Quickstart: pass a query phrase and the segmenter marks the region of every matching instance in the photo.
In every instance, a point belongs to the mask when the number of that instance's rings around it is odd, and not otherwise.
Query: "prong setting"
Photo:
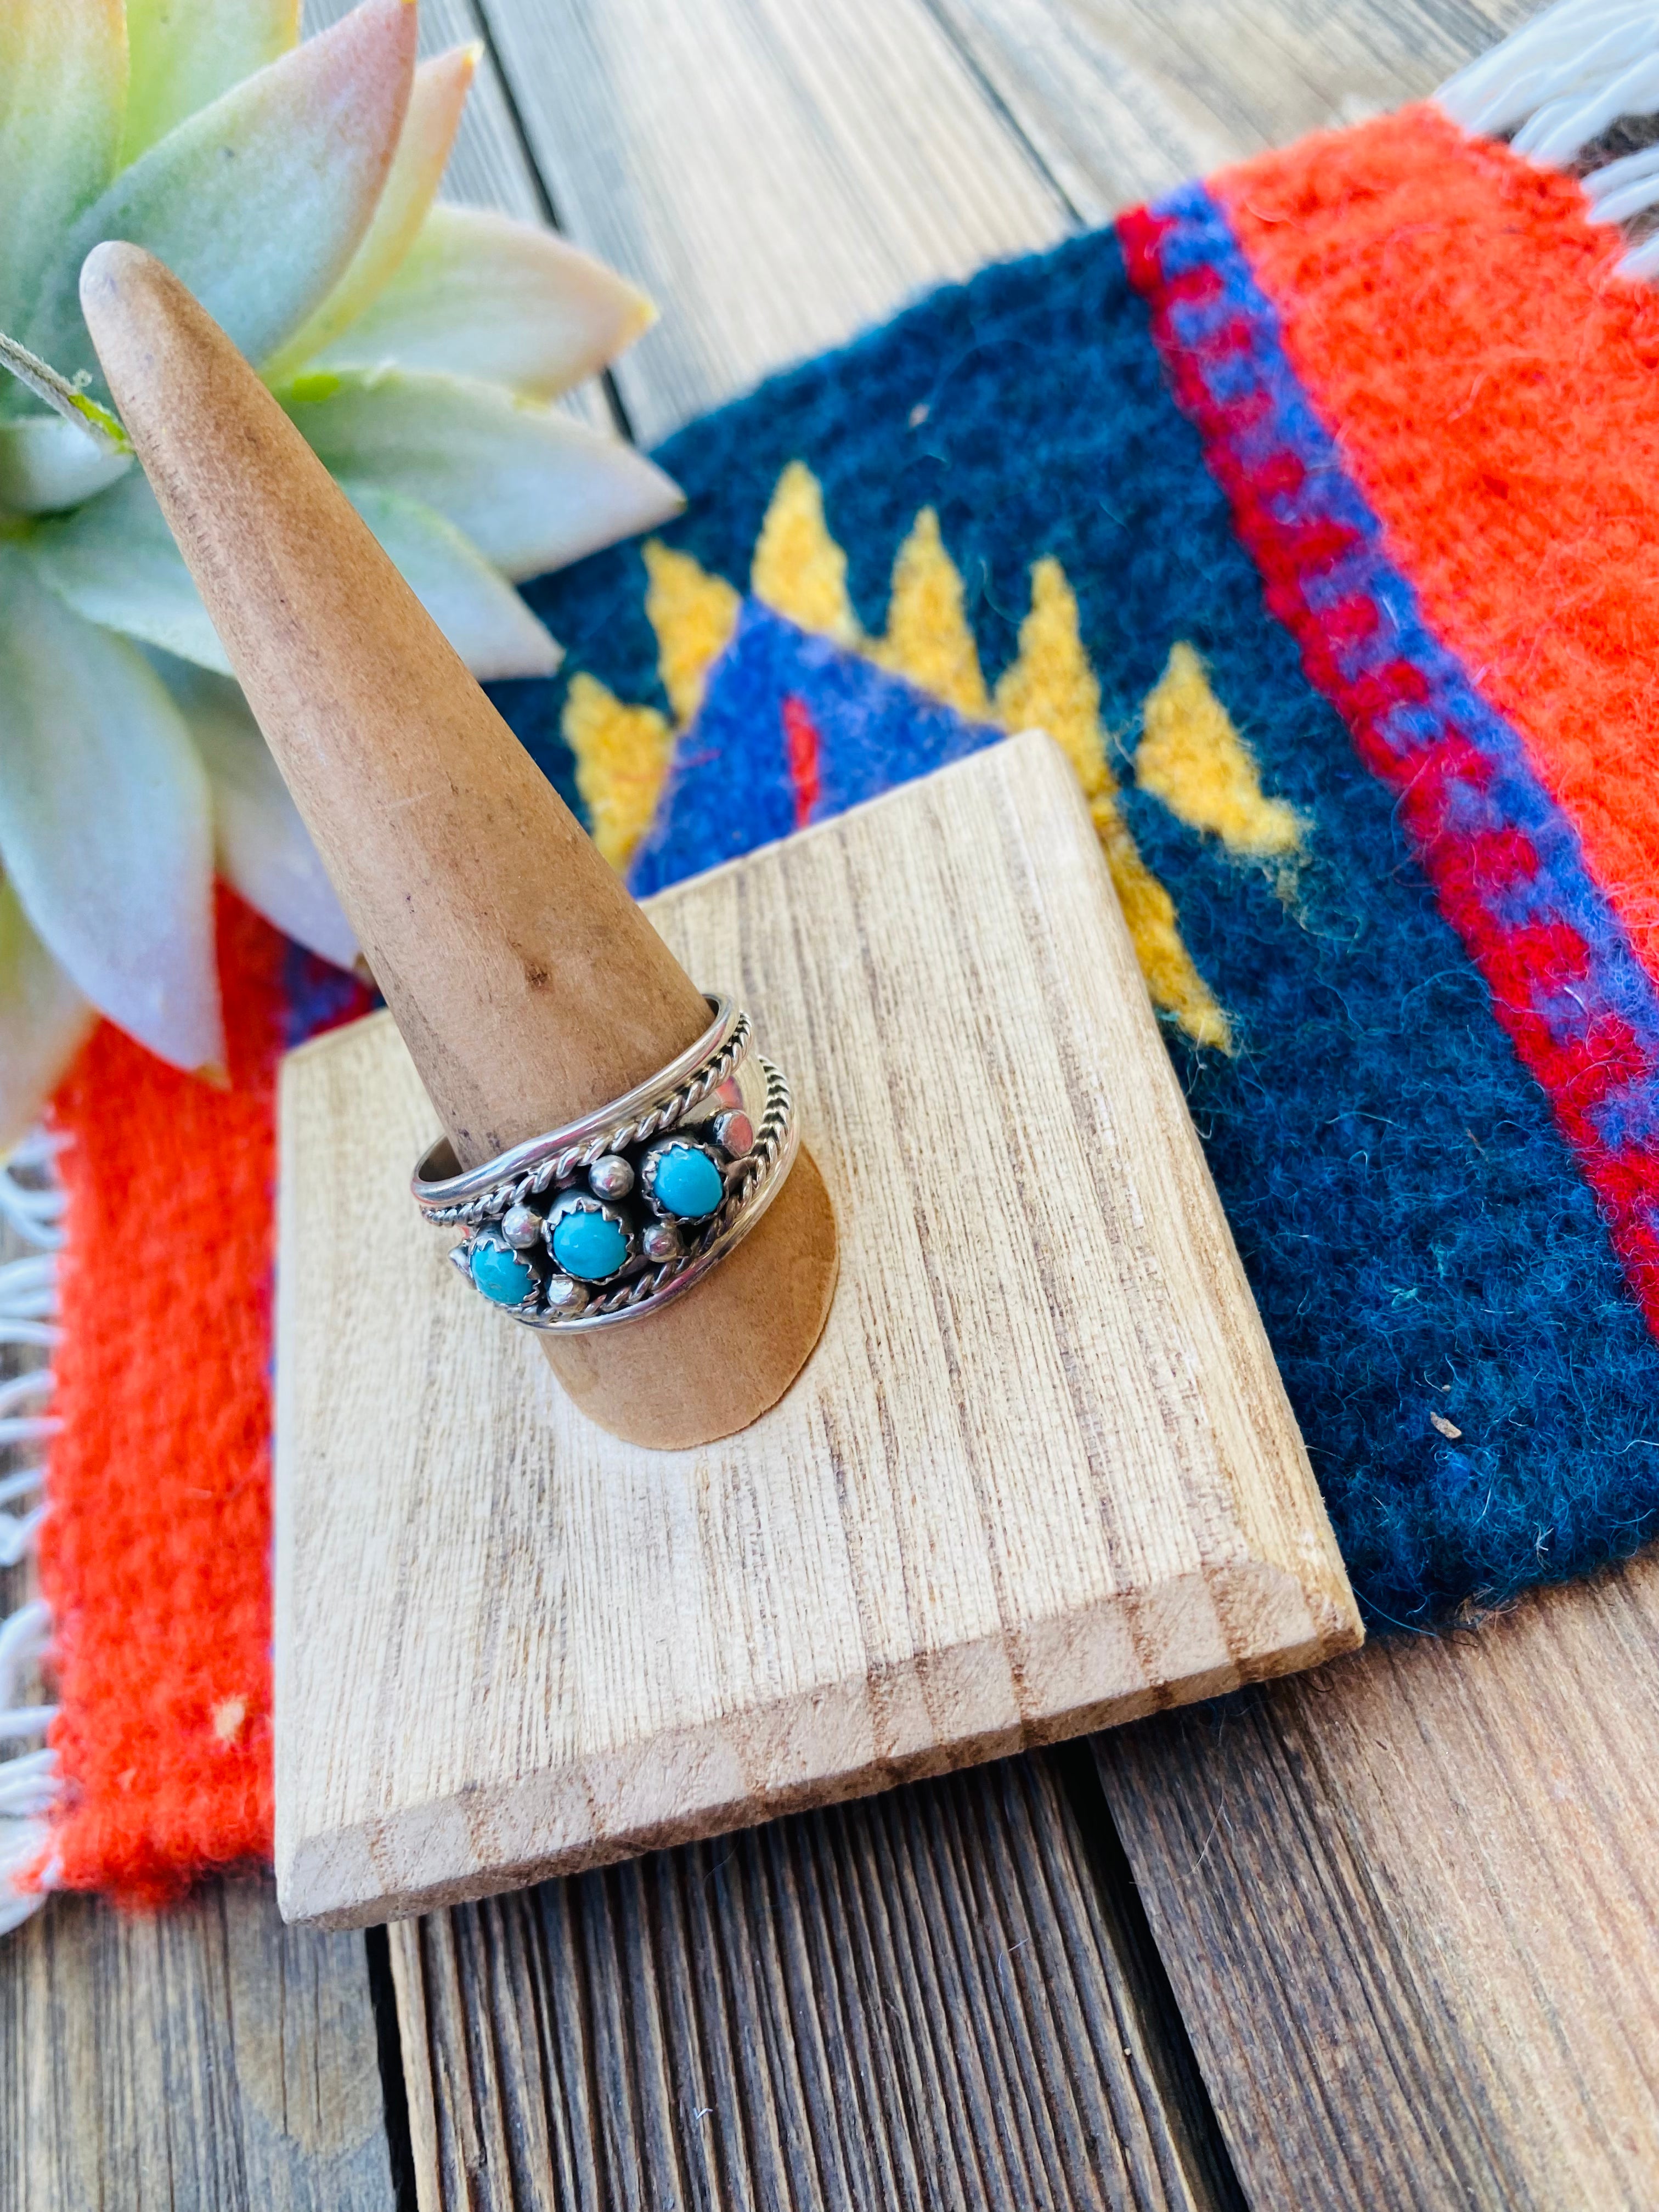
[[[483,1296],[521,1322],[545,1331],[587,1330],[647,1313],[693,1285],[759,1218],[788,1174],[799,1142],[787,1083],[776,1066],[750,1050],[750,1018],[727,1000],[710,997],[711,1030],[658,1075],[592,1114],[521,1143],[476,1168],[459,1172],[447,1139],[429,1146],[411,1177],[413,1194],[427,1221],[463,1234],[449,1257]]]

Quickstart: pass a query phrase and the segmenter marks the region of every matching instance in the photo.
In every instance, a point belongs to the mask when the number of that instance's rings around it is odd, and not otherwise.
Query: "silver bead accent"
[[[541,1237],[543,1216],[525,1204],[517,1204],[508,1208],[501,1223],[501,1233],[509,1247],[521,1250],[533,1247]]]
[[[744,1157],[752,1150],[755,1140],[753,1125],[748,1115],[740,1109],[732,1109],[716,1115],[712,1126],[713,1133],[717,1141],[731,1158],[738,1158]]]
[[[588,1287],[574,1279],[562,1274],[555,1274],[549,1280],[544,1290],[544,1302],[548,1310],[564,1318],[574,1318],[586,1310],[591,1295]]]
[[[588,1172],[588,1182],[592,1191],[602,1199],[615,1200],[627,1196],[634,1187],[635,1178],[634,1168],[628,1160],[617,1153],[604,1155],[593,1163]]]
[[[680,1235],[674,1223],[667,1219],[657,1219],[647,1223],[641,1232],[641,1243],[643,1253],[652,1262],[661,1263],[679,1257],[682,1249]]]
[[[471,1240],[465,1240],[452,1248],[447,1255],[452,1264],[464,1275],[471,1280]]]

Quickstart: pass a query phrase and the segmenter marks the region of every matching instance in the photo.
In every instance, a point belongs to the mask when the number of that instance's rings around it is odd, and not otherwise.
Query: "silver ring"
[[[785,1181],[799,1143],[787,1082],[775,1066],[751,1050],[751,1024],[727,998],[707,995],[714,1018],[702,1037],[654,1076],[601,1109],[514,1147],[474,1170],[458,1173],[447,1136],[427,1149],[411,1178],[411,1192],[428,1222],[465,1231],[449,1258],[484,1297],[525,1326],[562,1333],[591,1329],[645,1315],[690,1287],[756,1224]]]

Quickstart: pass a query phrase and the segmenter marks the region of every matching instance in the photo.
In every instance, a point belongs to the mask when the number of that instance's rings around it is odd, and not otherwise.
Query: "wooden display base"
[[[563,1399],[536,1344],[461,1284],[407,1195],[409,1167],[439,1126],[388,1017],[329,1035],[290,1056],[283,1073],[276,1463],[276,1869],[284,1916],[351,1924],[405,1914],[1000,1754],[1316,1662],[1361,1640],[1353,1598],[1072,775],[1048,738],[1032,732],[654,899],[647,911],[690,974],[737,991],[793,1084],[841,1226],[842,1274],[823,1339],[793,1389],[751,1429],[713,1446],[663,1455],[617,1443]]]

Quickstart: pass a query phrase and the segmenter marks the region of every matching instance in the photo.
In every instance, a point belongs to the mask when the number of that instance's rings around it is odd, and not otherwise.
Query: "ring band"
[[[783,1185],[799,1141],[788,1085],[780,1070],[753,1049],[750,1021],[729,999],[706,994],[714,1018],[707,1031],[660,1072],[601,1109],[517,1146],[471,1170],[456,1172],[449,1139],[441,1136],[416,1164],[410,1190],[428,1222],[465,1231],[449,1257],[483,1296],[525,1325],[560,1334],[594,1328],[647,1314],[693,1285],[752,1228]]]

